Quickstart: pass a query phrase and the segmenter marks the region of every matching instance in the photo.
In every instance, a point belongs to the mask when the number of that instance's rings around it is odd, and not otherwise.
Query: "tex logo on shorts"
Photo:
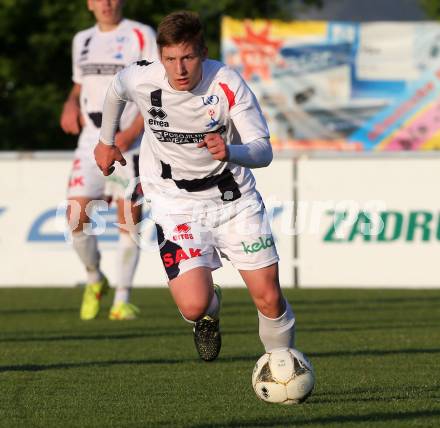
[[[274,241],[272,236],[265,238],[264,238],[260,236],[258,240],[258,241],[249,244],[242,241],[241,243],[242,245],[243,252],[246,254],[252,254],[271,247],[274,246]]]

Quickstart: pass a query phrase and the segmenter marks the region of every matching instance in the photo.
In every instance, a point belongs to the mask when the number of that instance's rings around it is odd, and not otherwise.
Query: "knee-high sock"
[[[129,301],[132,284],[136,268],[139,260],[140,250],[137,244],[130,234],[121,232],[119,237],[117,263],[117,287],[114,299],[114,304],[122,302],[127,302]]]
[[[274,319],[266,317],[258,311],[259,323],[259,335],[266,352],[268,352],[277,348],[288,347],[294,347],[295,329],[295,317],[290,305],[285,299],[286,308],[285,312],[279,317]]]
[[[103,275],[102,274],[99,267],[100,259],[100,255],[97,244],[97,239],[96,235],[88,235],[82,231],[72,232],[72,244],[74,249],[87,271],[87,279],[88,283],[92,283],[100,281]]]

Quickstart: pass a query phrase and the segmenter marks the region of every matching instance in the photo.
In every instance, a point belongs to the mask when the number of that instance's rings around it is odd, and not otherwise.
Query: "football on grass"
[[[289,404],[294,404],[301,403],[309,397],[314,387],[315,381],[314,371],[312,365],[306,356],[298,350],[290,348],[283,348],[266,353],[258,360],[254,368],[252,378],[252,385],[257,396],[262,400],[270,403]]]

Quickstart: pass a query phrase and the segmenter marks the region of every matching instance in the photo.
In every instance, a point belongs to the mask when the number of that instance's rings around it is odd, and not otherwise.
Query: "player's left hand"
[[[94,152],[95,160],[98,166],[105,176],[110,175],[114,170],[114,164],[117,160],[122,166],[126,165],[126,160],[122,155],[118,147],[104,144],[100,141],[95,147]]]
[[[206,147],[211,154],[212,158],[216,160],[223,161],[227,161],[228,157],[228,151],[227,146],[224,140],[219,133],[210,133],[205,135],[203,142],[199,143],[198,146],[199,148]]]

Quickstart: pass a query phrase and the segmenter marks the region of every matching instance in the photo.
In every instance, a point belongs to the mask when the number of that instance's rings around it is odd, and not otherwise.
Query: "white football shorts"
[[[138,181],[139,173],[139,148],[138,148],[124,152],[123,155],[127,162],[125,166],[123,166],[118,162],[115,163],[115,171],[109,176],[105,177],[105,196],[114,200],[123,199],[135,202],[142,198],[142,189],[139,179]]]
[[[79,197],[84,197],[92,199],[102,199],[104,194],[105,182],[105,177],[96,165],[93,153],[93,149],[79,148],[75,150],[73,163],[68,183],[67,196],[68,198]]]
[[[194,268],[203,266],[214,270],[222,266],[220,257],[227,258],[237,270],[253,270],[269,266],[276,263],[279,259],[264,205],[260,195],[256,192],[252,197],[220,205],[216,208],[202,213],[174,214],[160,211],[157,207],[153,210],[152,215],[156,225],[158,242],[162,261],[169,279],[174,279],[179,275]]]
[[[68,183],[67,198],[82,197],[93,199],[98,199],[109,198],[114,200],[121,199],[136,201],[142,196],[142,191],[137,179],[139,175],[139,147],[122,153],[127,162],[125,167],[116,162],[114,172],[106,178],[96,165],[93,152],[94,145],[90,144],[89,146],[81,146],[75,150],[73,163]],[[88,138],[95,143],[97,140],[96,135]]]

